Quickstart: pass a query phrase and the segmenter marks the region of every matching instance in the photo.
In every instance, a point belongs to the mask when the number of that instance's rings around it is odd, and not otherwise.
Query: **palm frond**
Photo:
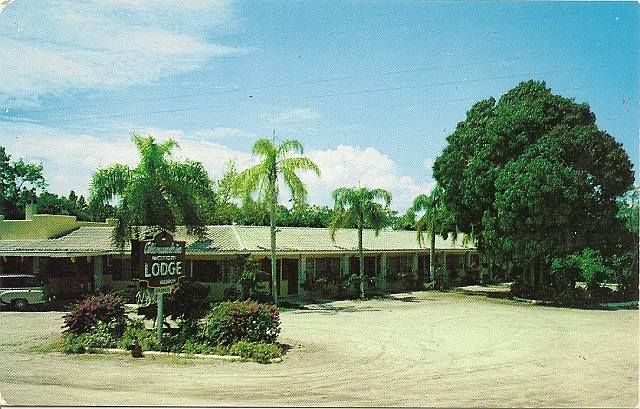
[[[304,152],[303,146],[301,145],[299,141],[292,139],[287,139],[282,142],[278,148],[277,152],[277,156],[282,158],[286,156],[287,153],[294,152],[299,154],[303,154]]]
[[[319,177],[321,173],[319,167],[311,160],[307,158],[303,157],[295,157],[291,158],[286,158],[280,161],[280,168],[283,170],[297,171],[298,170],[306,170],[314,172]]]
[[[335,242],[335,236],[338,230],[347,226],[352,219],[352,215],[350,212],[342,210],[344,211],[339,211],[335,212],[333,217],[329,224],[328,228],[331,239]]]
[[[343,210],[348,207],[358,207],[360,200],[355,189],[353,188],[343,187],[336,189],[332,192],[332,196],[334,201],[334,208],[337,210]]]
[[[99,169],[94,175],[90,184],[89,193],[89,202],[101,205],[114,199],[118,196],[122,195],[131,178],[131,170],[128,166],[120,164],[116,164],[107,168]]]
[[[271,140],[266,138],[262,138],[257,140],[253,146],[252,150],[253,154],[261,156],[264,158],[268,158],[270,157],[274,158],[277,156],[277,152],[276,148]]]
[[[182,162],[169,162],[165,172],[166,172],[165,179],[176,182],[182,185],[183,189],[190,191],[195,195],[199,195],[206,194],[213,189],[213,183],[209,177],[208,173],[201,162],[189,161]]]
[[[366,207],[365,217],[368,224],[374,231],[376,236],[378,235],[380,230],[386,225],[387,219],[387,215],[382,206],[378,203],[374,202],[369,202]]]
[[[268,170],[266,164],[263,162],[246,169],[239,173],[234,181],[232,188],[235,195],[243,196],[246,193],[252,193],[259,189],[258,188],[262,181],[268,177]]]
[[[421,248],[423,246],[422,245],[424,241],[424,236],[423,238],[424,233],[427,228],[427,221],[426,212],[416,223],[415,225],[417,236],[418,243]]]
[[[307,190],[304,184],[292,169],[284,168],[282,172],[285,183],[289,189],[292,196],[292,200],[296,202],[305,203],[307,196]]]
[[[424,194],[420,194],[414,199],[413,206],[412,205],[413,210],[417,212],[420,211],[425,210],[431,207],[431,200],[428,196]]]
[[[375,200],[383,200],[386,206],[389,206],[391,202],[392,198],[392,194],[386,190],[377,188],[378,189],[374,189],[370,190],[370,194],[372,199]]]

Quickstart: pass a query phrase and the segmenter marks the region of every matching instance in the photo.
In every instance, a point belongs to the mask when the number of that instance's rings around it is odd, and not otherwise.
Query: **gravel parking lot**
[[[49,312],[0,312],[0,394],[9,404],[28,405],[149,405],[340,406],[514,406],[632,407],[638,405],[638,374],[639,350],[638,311],[599,311],[545,307],[468,295],[421,292],[408,294],[403,299],[381,299],[365,301],[343,301],[320,305],[309,305],[309,309],[283,312],[281,341],[294,346],[282,363],[267,365],[245,362],[234,363],[171,357],[149,357],[139,360],[127,356],[101,355],[70,356],[55,352],[36,352],[31,349],[59,337],[62,314]]]

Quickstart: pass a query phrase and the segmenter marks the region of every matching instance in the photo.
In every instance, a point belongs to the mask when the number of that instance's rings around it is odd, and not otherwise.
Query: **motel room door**
[[[288,282],[287,295],[293,296],[298,294],[298,259],[282,259],[282,280],[286,280]]]

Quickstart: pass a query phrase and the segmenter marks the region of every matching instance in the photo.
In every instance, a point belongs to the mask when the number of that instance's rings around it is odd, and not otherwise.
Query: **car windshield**
[[[20,288],[39,287],[40,283],[36,277],[10,277],[4,276],[6,277],[0,277],[0,288]]]

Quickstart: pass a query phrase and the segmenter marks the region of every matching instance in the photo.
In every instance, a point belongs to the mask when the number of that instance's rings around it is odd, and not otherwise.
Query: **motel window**
[[[380,257],[376,256],[364,256],[364,265],[365,275],[370,278],[374,278],[377,276],[379,267]],[[350,274],[359,274],[359,256],[355,256],[349,258],[349,268]]]
[[[1,265],[0,272],[7,274],[33,274],[33,264],[32,257],[16,257],[4,256],[0,258],[0,263]]]
[[[225,263],[221,260],[193,260],[193,280],[203,282],[224,282],[225,274]],[[188,265],[190,261],[187,261],[187,268],[191,268]]]
[[[271,258],[264,258],[259,260],[260,269],[260,273],[258,274],[257,281],[263,281],[271,283]],[[277,260],[276,265],[276,271],[278,278],[280,274],[280,260]]]
[[[106,274],[111,274],[112,280],[117,281],[128,280],[132,279],[132,274],[131,263],[130,259],[126,258],[114,257],[108,257],[106,265]]]
[[[325,278],[328,282],[333,283],[340,283],[340,258],[314,258],[315,270],[315,278]]]
[[[392,257],[388,257],[387,274],[387,278],[390,280],[399,279],[408,276],[412,275],[411,269],[411,265],[412,261],[410,257],[406,256],[394,256]]]
[[[48,277],[54,278],[71,277],[80,274],[89,276],[93,276],[93,266],[91,262],[87,261],[87,257],[73,257],[69,258],[50,258],[47,263],[45,271]]]

